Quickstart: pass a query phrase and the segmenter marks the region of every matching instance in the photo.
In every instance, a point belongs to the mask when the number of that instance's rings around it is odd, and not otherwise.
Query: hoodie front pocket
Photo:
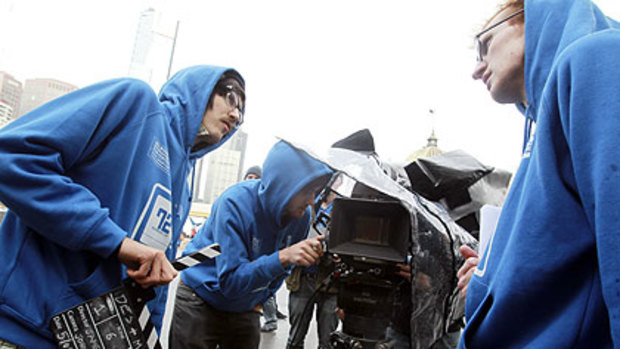
[[[120,266],[117,262],[110,260],[103,260],[95,269],[92,273],[82,280],[74,283],[68,284],[66,289],[59,300],[52,305],[50,313],[54,315],[95,297],[100,296],[112,290],[120,285]]]

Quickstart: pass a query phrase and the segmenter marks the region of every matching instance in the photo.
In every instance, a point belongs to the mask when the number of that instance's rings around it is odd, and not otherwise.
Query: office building
[[[230,186],[241,180],[247,143],[247,134],[239,129],[231,138],[219,148],[208,154],[198,161],[195,168],[194,185],[194,202],[212,204],[219,195]]]
[[[150,84],[155,90],[159,90],[163,84],[167,81],[169,67],[171,62],[176,31],[176,22],[153,8],[149,8],[141,13],[139,18],[129,70],[129,76],[142,80]]]
[[[0,103],[4,104],[0,113],[6,118],[10,120],[17,118],[20,107],[23,89],[22,87],[22,83],[6,72],[0,71]]]
[[[9,104],[1,100],[0,101],[0,128],[4,127],[12,121],[13,110]]]
[[[78,87],[74,85],[61,81],[53,79],[27,79],[25,83],[21,101],[21,105],[19,114],[20,116],[54,99],[68,93],[78,89]]]

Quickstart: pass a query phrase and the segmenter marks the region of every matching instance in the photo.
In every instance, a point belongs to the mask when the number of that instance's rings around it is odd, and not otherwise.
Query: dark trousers
[[[178,287],[169,338],[169,348],[174,349],[215,349],[219,344],[219,349],[258,349],[260,341],[260,314],[254,311],[239,313],[221,311],[214,308],[209,305],[189,287],[180,282]]]
[[[338,325],[338,318],[336,313],[337,301],[337,295],[324,292],[319,292],[319,298],[309,307],[307,314],[303,312],[306,305],[309,301],[316,288],[316,275],[302,272],[300,279],[300,286],[298,291],[289,293],[289,319],[291,325],[287,345],[287,349],[303,349],[306,335],[313,315],[313,312],[316,308],[316,316],[319,341],[319,349],[331,349],[330,336],[331,332],[335,331]],[[293,333],[297,333],[297,337],[293,338]]]

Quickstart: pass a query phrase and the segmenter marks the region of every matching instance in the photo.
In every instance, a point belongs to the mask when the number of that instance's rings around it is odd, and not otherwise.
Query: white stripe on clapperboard
[[[150,319],[150,313],[146,305],[144,305],[141,312],[138,320],[139,322],[140,328],[143,333]],[[150,334],[148,334],[147,344],[148,348],[155,348],[159,341],[155,328],[151,328]]]
[[[158,342],[157,332],[153,329],[147,341],[147,342],[149,348],[154,348]]]
[[[139,324],[141,329],[144,329],[150,317],[150,313],[147,308],[147,306],[144,306],[139,316]]]
[[[215,243],[204,248],[187,256],[178,259],[175,261],[184,265],[189,268],[197,264],[201,263],[201,261],[197,259],[193,258],[193,256],[198,254],[203,255],[211,259],[219,255],[221,253],[214,249],[215,246],[219,246],[219,244]]]

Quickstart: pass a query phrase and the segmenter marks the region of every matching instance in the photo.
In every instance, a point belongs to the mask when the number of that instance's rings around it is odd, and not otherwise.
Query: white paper
[[[478,253],[480,257],[486,251],[486,247],[490,239],[493,235],[496,229],[499,218],[501,212],[501,208],[496,206],[490,205],[484,205],[480,210],[480,223],[479,244],[479,248]]]

